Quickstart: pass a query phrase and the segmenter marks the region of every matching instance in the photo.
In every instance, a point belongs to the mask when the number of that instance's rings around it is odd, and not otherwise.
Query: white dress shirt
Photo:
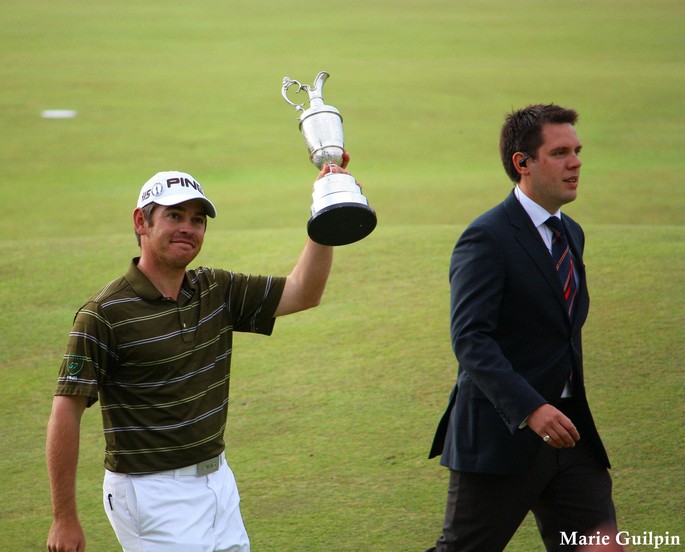
[[[517,185],[514,190],[514,194],[532,221],[538,231],[551,256],[552,253],[552,240],[553,232],[545,223],[550,216],[555,216],[561,220],[561,212],[558,210],[552,214],[528,197]],[[567,381],[561,396],[563,398],[572,397],[572,389],[569,381]],[[578,275],[574,272],[574,277],[578,285]],[[526,418],[520,427],[525,427],[527,420]]]

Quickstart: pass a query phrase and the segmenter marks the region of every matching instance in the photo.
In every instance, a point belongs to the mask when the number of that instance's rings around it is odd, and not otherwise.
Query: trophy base
[[[348,174],[336,173],[330,173],[314,182],[313,202],[311,209],[312,216],[309,221],[307,227],[310,238],[319,244],[335,246],[348,244],[361,240],[373,231],[377,222],[375,211],[368,206],[368,201],[363,195],[354,177]]]
[[[314,241],[322,245],[337,246],[351,244],[368,236],[374,229],[377,223],[375,211],[366,205],[358,203],[339,203],[331,205],[320,210],[310,218],[307,225],[308,235]]]

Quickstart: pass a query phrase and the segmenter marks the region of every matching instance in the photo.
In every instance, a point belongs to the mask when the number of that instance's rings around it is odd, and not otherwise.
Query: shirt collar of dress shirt
[[[514,190],[515,195],[524,209],[531,219],[535,227],[539,229],[542,224],[543,226],[550,216],[549,212],[531,199],[522,191],[518,185],[517,185]],[[558,211],[552,215],[560,219],[561,219],[561,213],[559,209]]]

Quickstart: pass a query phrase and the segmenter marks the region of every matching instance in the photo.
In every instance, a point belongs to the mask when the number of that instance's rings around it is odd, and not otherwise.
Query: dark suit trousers
[[[500,552],[504,549],[529,511],[534,513],[538,527],[547,551],[572,551],[572,545],[561,546],[561,532],[593,535],[598,528],[616,527],[615,511],[611,495],[612,483],[607,469],[599,463],[589,445],[583,442],[582,438],[572,449],[555,449],[547,445],[542,445],[530,471],[520,475],[499,475],[459,472],[451,470],[443,535],[436,541],[436,552]]]

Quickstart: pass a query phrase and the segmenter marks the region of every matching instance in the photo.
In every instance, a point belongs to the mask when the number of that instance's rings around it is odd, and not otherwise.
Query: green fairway
[[[335,5],[292,0],[86,1],[7,0],[0,3],[0,123],[1,206],[0,278],[0,539],[2,551],[42,551],[52,519],[44,453],[46,427],[58,370],[74,312],[89,295],[124,272],[137,249],[130,216],[141,184],[159,170],[184,170],[196,177],[218,209],[196,264],[264,274],[287,274],[304,244],[315,169],[309,162],[294,110],[279,93],[283,76],[310,83],[321,69],[330,72],[323,98],[342,112],[352,172],[378,215],[378,227],[365,241],[337,249],[330,282],[320,308],[277,321],[273,337],[236,335],[226,452],[241,491],[242,512],[255,552],[423,552],[440,533],[448,473],[426,455],[457,372],[449,337],[448,260],[457,237],[472,219],[505,197],[511,187],[498,160],[498,132],[506,112],[530,103],[555,102],[578,110],[583,164],[578,201],[564,209],[584,226],[591,309],[584,333],[588,394],[612,462],[619,525],[629,532],[679,535],[685,547],[685,292],[685,114],[685,4],[680,0],[583,0],[561,4],[528,0],[351,1]],[[104,442],[98,405],[84,415],[79,470],[79,509],[91,552],[119,550],[101,505]],[[544,551],[531,517],[509,545],[507,552]],[[48,109],[75,109],[77,117],[59,120],[40,117]]]

